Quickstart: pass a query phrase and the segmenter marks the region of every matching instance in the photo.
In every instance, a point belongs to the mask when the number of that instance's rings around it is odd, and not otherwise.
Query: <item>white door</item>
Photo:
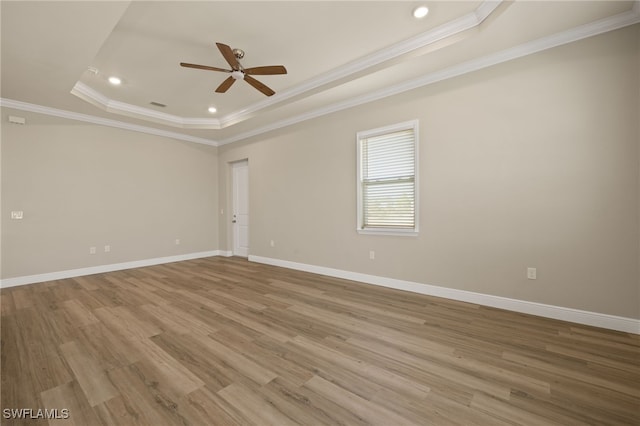
[[[233,238],[233,255],[247,257],[249,252],[249,200],[248,161],[243,161],[232,164],[233,205],[232,212]]]

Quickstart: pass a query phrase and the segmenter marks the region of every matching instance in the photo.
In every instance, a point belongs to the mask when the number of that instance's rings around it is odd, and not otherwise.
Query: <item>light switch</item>
[[[12,211],[11,214],[11,219],[15,219],[18,220],[23,219],[23,211]]]

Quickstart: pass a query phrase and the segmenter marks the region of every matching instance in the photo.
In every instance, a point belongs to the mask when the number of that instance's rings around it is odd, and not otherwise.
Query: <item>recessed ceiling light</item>
[[[109,77],[108,80],[112,85],[120,85],[121,83],[121,79],[117,77],[113,76],[111,77]]]
[[[210,113],[214,113],[218,111],[217,110],[215,107],[209,107],[208,110]]]
[[[416,8],[413,12],[413,16],[418,19],[424,18],[428,14],[429,10],[428,7],[423,5]]]

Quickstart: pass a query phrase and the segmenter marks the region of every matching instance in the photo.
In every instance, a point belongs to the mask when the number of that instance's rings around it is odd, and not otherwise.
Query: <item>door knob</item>
[[[236,222],[235,218],[233,221],[232,219],[232,223],[236,223]]]

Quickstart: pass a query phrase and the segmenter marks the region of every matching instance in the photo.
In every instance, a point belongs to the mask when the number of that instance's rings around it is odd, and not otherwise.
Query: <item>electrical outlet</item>
[[[104,252],[110,252],[111,250],[111,249],[110,245],[105,245],[104,248]]]
[[[537,269],[535,268],[530,267],[528,268],[527,269],[527,278],[531,280],[536,280],[537,278]]]
[[[175,239],[175,243],[176,245],[180,245],[181,244],[180,239]]]
[[[275,242],[274,240],[270,240],[270,245],[271,247],[275,247]]]
[[[375,251],[371,250],[369,252],[369,256],[370,260],[374,260],[375,258]]]
[[[89,250],[89,254],[94,255],[96,254],[96,247],[90,247]]]
[[[23,211],[11,211],[11,219],[18,220],[19,220],[23,219]]]

